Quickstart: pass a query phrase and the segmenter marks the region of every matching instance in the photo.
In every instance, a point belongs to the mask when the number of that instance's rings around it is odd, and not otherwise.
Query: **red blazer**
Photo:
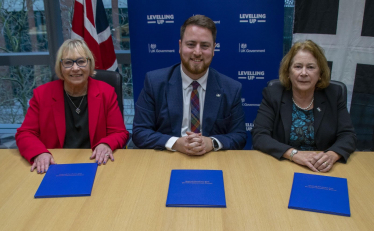
[[[42,85],[34,90],[34,94],[29,103],[29,107],[24,122],[18,130],[15,137],[17,145],[22,156],[32,163],[33,158],[42,153],[51,153],[46,149],[63,148],[66,130],[63,80],[57,80]],[[90,76],[88,82],[87,96],[88,100],[88,113],[89,133],[92,150],[100,143],[105,143],[109,145],[112,150],[123,147],[129,138],[129,134],[125,127],[122,115],[119,109],[117,101],[117,96],[113,87],[104,82],[92,79]]]

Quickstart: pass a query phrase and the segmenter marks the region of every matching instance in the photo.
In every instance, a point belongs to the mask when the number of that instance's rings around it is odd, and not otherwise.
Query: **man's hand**
[[[172,148],[173,149],[180,152],[184,153],[188,155],[202,155],[212,150],[213,149],[212,145],[211,138],[202,136],[202,134],[200,133],[187,132],[187,136],[181,137],[176,141]]]

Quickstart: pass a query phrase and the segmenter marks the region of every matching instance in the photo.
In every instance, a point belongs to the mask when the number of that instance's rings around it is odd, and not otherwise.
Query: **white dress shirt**
[[[180,66],[182,82],[183,96],[183,115],[181,131],[181,136],[187,136],[187,131],[191,132],[191,99],[190,99],[193,88],[191,84],[194,80],[187,76],[184,72],[182,68],[182,63]],[[196,80],[200,85],[197,90],[199,94],[200,116],[200,133],[202,133],[203,115],[205,98],[209,68],[208,68],[205,74],[200,78]],[[172,149],[172,148],[175,143],[179,137],[171,137],[165,144],[165,148],[171,151],[176,151]],[[222,148],[222,144],[218,140],[213,137],[210,137],[218,142],[219,146],[218,150]]]

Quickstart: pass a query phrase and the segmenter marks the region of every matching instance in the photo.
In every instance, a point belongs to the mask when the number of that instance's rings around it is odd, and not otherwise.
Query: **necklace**
[[[298,108],[306,111],[307,110],[311,107],[314,101],[314,96],[310,104],[305,108],[300,107],[295,101],[293,97],[292,98],[293,103],[298,107]]]
[[[80,108],[81,105],[85,96],[83,96],[81,101],[78,107],[76,106],[72,100],[67,92],[65,90],[65,92],[69,99],[76,109],[77,110],[75,110],[77,114],[80,114],[81,111]]]

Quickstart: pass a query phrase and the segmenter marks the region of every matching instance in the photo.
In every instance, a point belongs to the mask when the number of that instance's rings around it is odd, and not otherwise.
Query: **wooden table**
[[[19,154],[18,150],[5,150],[0,150],[1,167],[0,172],[0,230],[145,230],[212,230],[216,231],[225,230],[374,230],[374,153],[362,152],[352,154],[347,164],[337,163],[330,173],[324,175],[348,178],[351,217],[340,216],[289,209],[288,204],[294,172],[313,173],[307,169],[287,161],[279,161],[272,157],[256,151],[221,151],[197,157],[165,151],[143,150],[116,150],[115,161],[98,168],[91,197],[35,199],[33,197],[44,175],[29,172],[30,166]],[[227,208],[165,208],[171,169],[223,169]],[[57,163],[89,163],[90,150],[80,150],[56,149],[51,151]]]

